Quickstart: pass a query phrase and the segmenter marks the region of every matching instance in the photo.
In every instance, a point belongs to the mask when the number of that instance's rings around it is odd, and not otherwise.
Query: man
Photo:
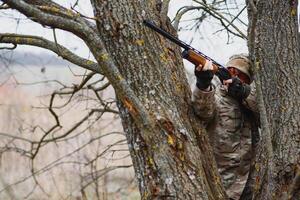
[[[226,65],[233,78],[222,82],[216,78],[213,79],[214,75],[211,62],[207,61],[205,66],[198,66],[194,69],[197,80],[196,86],[193,92],[193,106],[196,114],[205,122],[210,141],[214,151],[217,164],[226,192],[230,199],[239,199],[243,191],[248,177],[252,154],[251,145],[251,133],[254,128],[258,129],[257,125],[253,126],[255,116],[258,116],[255,98],[255,90],[253,81],[250,68],[250,64],[247,56],[243,54],[232,56]]]

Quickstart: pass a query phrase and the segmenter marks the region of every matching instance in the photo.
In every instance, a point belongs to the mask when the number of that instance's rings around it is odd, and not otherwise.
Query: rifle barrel
[[[207,56],[201,52],[192,47],[184,42],[178,39],[166,31],[162,29],[155,25],[152,21],[148,20],[144,20],[143,22],[146,26],[150,28],[167,38],[171,41],[183,48],[183,49],[188,50],[192,50],[200,55],[206,59],[212,61],[212,63],[218,66],[218,67],[225,68],[225,67],[214,60],[208,56]]]
[[[148,20],[144,20],[144,24],[150,28],[154,30],[170,40],[178,45],[183,48],[187,50],[189,49],[189,45],[181,41],[166,31],[158,27],[152,22]]]

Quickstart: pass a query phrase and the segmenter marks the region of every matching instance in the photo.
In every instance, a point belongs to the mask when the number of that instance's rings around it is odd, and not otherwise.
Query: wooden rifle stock
[[[203,68],[206,62],[208,60],[194,51],[192,50],[187,50],[186,52],[186,50],[182,52],[182,57],[187,60],[194,64],[196,66],[200,65],[201,64]],[[213,68],[213,72],[216,73],[219,69],[219,67],[213,63],[212,64]]]

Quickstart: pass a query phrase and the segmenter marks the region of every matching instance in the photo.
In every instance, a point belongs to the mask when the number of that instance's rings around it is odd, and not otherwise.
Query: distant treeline
[[[0,68],[2,64],[3,65],[21,65],[40,66],[50,65],[52,66],[69,65],[73,65],[72,64],[54,54],[48,53],[36,53],[21,51],[14,51],[0,50]]]

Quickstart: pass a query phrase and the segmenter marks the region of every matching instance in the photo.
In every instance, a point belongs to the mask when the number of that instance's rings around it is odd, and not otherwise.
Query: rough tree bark
[[[224,192],[213,161],[213,157],[206,135],[190,109],[191,95],[189,86],[185,76],[179,48],[175,46],[146,28],[143,24],[143,19],[151,19],[166,29],[175,34],[159,1],[135,1],[129,0],[109,1],[93,0],[93,5],[97,19],[97,26],[106,48],[115,61],[120,71],[150,115],[151,120],[150,124],[139,124],[134,118],[136,110],[125,102],[120,103],[121,117],[127,137],[134,166],[142,198],[147,199],[225,199]]]
[[[256,173],[255,177],[254,194],[254,199],[300,199],[300,184],[299,180],[300,168],[300,90],[299,84],[300,82],[300,52],[297,16],[297,1],[283,1],[277,0],[273,1],[261,0],[254,2],[250,0],[247,1],[249,8],[249,48],[253,63],[255,67],[262,126],[261,139],[255,165]]]

